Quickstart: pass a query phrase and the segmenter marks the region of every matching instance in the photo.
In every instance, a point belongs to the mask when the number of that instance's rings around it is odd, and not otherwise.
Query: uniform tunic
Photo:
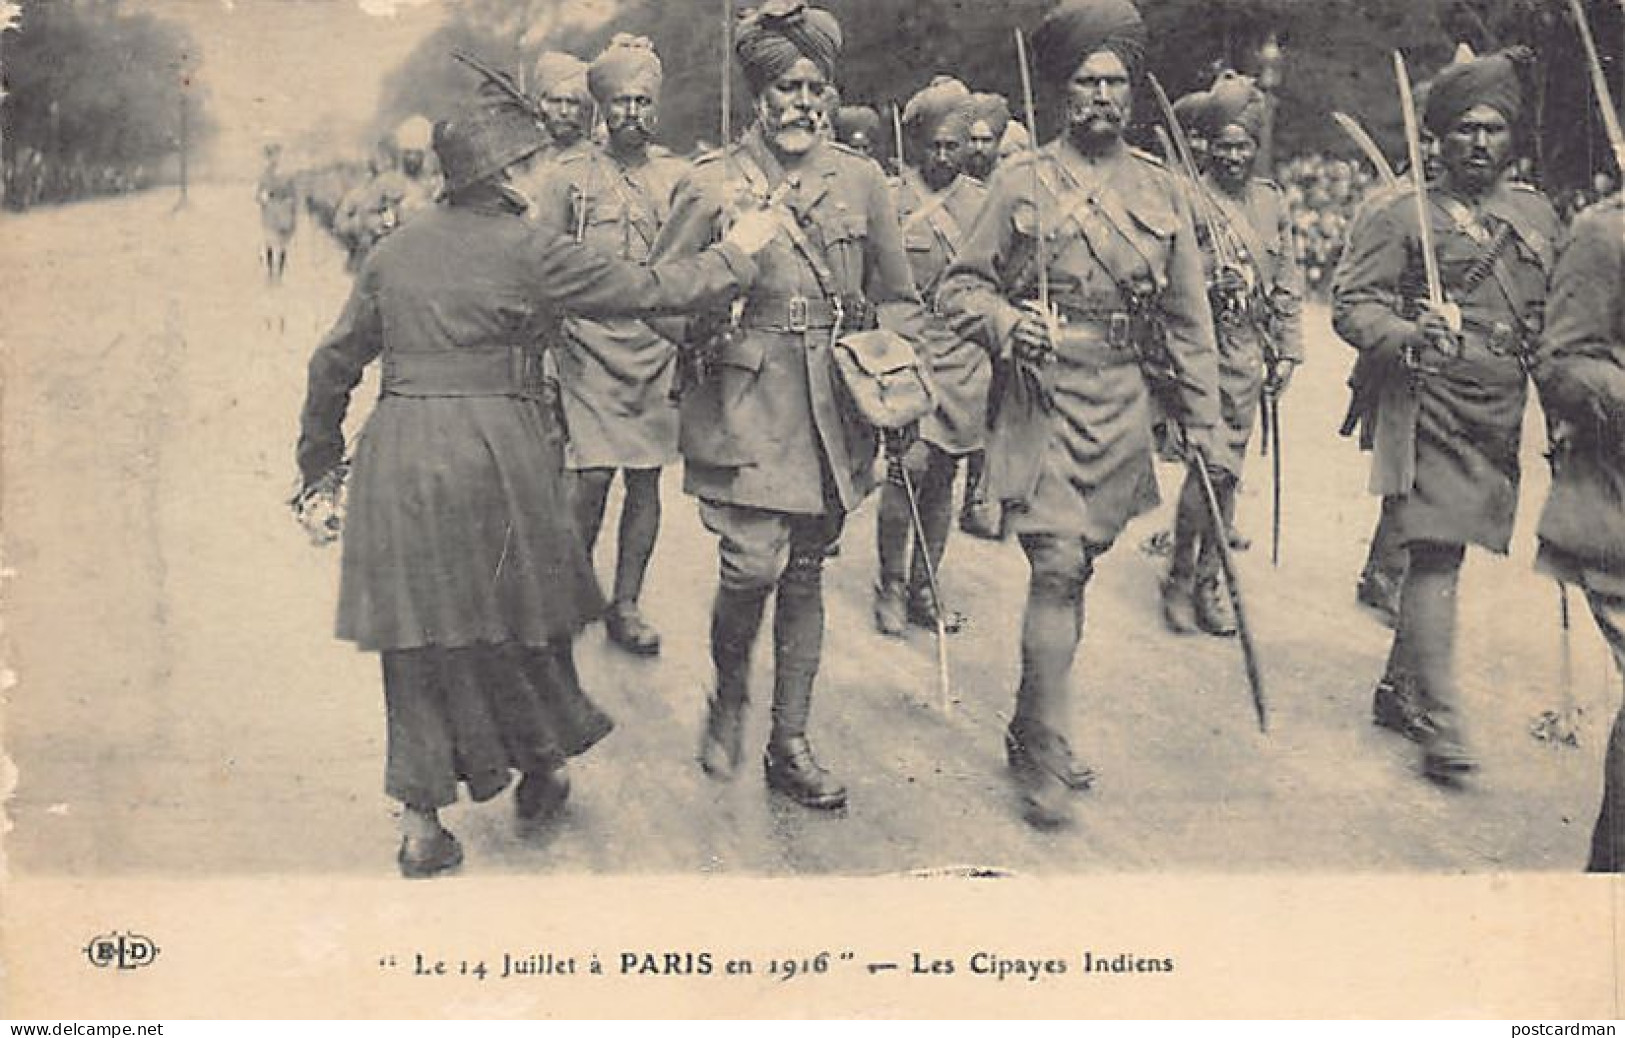
[[[307,481],[331,468],[343,456],[342,420],[353,388],[370,360],[383,357],[383,394],[355,445],[343,553],[337,635],[371,651],[515,642],[540,647],[596,617],[603,603],[568,509],[556,436],[549,434],[547,414],[511,371],[541,327],[568,313],[627,314],[676,309],[723,297],[755,272],[752,262],[732,246],[655,272],[614,260],[539,230],[495,203],[483,206],[438,207],[384,240],[365,262],[344,313],[311,360],[298,457]]]
[[[1290,212],[1280,188],[1269,180],[1251,179],[1240,198],[1222,191],[1209,174],[1203,186],[1220,213],[1212,233],[1223,237],[1230,252],[1251,270],[1257,287],[1251,314],[1214,314],[1218,344],[1222,427],[1214,462],[1239,477],[1262,395],[1266,347],[1278,350],[1280,358],[1300,363],[1303,359],[1301,327],[1302,280],[1293,237]],[[1197,220],[1198,239],[1203,242],[1204,265],[1210,282],[1219,268],[1218,253],[1203,221]]]
[[[1474,544],[1505,554],[1512,530],[1518,490],[1520,433],[1527,390],[1523,344],[1537,335],[1558,224],[1555,212],[1543,196],[1528,186],[1503,182],[1481,199],[1476,219],[1466,205],[1441,191],[1430,192],[1430,222],[1447,299],[1460,305],[1464,330],[1462,355],[1412,379],[1387,379],[1379,397],[1371,492],[1381,495],[1404,495],[1395,515],[1404,541]],[[1374,203],[1345,249],[1334,284],[1334,324],[1339,334],[1357,349],[1399,358],[1415,324],[1401,314],[1404,289],[1421,281],[1414,272],[1421,267],[1414,194],[1405,189]],[[1465,284],[1470,272],[1499,235],[1506,238],[1496,261],[1476,285]]]
[[[972,340],[960,337],[935,313],[918,346],[929,363],[938,409],[921,423],[921,437],[952,456],[981,450],[984,442],[991,364],[987,351]],[[940,192],[932,192],[916,170],[907,167],[897,189],[898,214],[915,283],[928,307],[932,306],[941,280],[980,210],[986,188],[962,174]]]
[[[1211,429],[1219,418],[1216,348],[1197,243],[1184,187],[1155,160],[1126,148],[1093,166],[1065,138],[1000,163],[989,182],[987,200],[939,294],[939,305],[956,329],[999,357],[985,477],[989,496],[1011,508],[1010,529],[1111,543],[1129,521],[1159,503],[1152,459],[1150,392],[1132,336],[1126,334],[1129,301],[1122,285],[1142,280],[1160,286],[1157,305],[1166,333],[1166,357],[1173,376],[1169,405],[1178,419],[1193,429]],[[1012,331],[1021,317],[1018,301],[1036,298],[1037,191],[1052,298],[1067,318],[1054,360],[1043,372],[1052,410],[1027,389],[1008,358]]]
[[[640,321],[597,321],[573,318],[565,321],[557,358],[568,437],[567,461],[570,468],[654,468],[676,461],[678,417],[671,393],[677,348]],[[546,177],[533,201],[532,217],[545,227],[614,257],[644,262],[668,213],[671,193],[687,164],[673,157],[650,155],[627,166],[599,146],[571,148],[549,163]]]
[[[293,177],[268,167],[262,174],[257,187],[257,197],[260,207],[262,228],[265,232],[268,242],[285,244],[295,231],[298,206],[298,190]]]
[[[789,184],[783,203],[836,282],[822,287],[815,270],[783,231],[756,258],[760,272],[743,311],[742,332],[720,350],[704,376],[682,388],[680,446],[685,463],[685,491],[706,501],[796,515],[852,511],[873,487],[876,435],[847,400],[832,361],[828,291],[874,305],[880,325],[916,339],[925,319],[913,281],[891,194],[879,165],[837,143],[820,142],[791,176],[780,167],[755,126],[737,144],[698,159],[675,192],[672,215],[663,228],[651,260],[656,262],[695,252],[719,238],[724,212],[735,208],[745,192],[769,196]],[[796,323],[794,309],[807,319]]]
[[[1625,201],[1618,196],[1586,209],[1573,224],[1570,240],[1555,268],[1548,305],[1549,319],[1533,371],[1548,417],[1563,428],[1551,488],[1538,529],[1543,567],[1566,579],[1611,597],[1625,597],[1625,424],[1599,422],[1600,401],[1607,401],[1612,414],[1625,414]]]

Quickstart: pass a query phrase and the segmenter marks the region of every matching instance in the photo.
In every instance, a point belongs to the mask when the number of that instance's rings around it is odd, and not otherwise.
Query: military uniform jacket
[[[1218,446],[1225,456],[1216,460],[1229,471],[1240,474],[1262,393],[1266,349],[1276,350],[1281,358],[1295,362],[1303,361],[1301,322],[1303,289],[1289,209],[1281,189],[1271,181],[1253,178],[1240,198],[1224,192],[1209,176],[1204,178],[1204,189],[1218,211],[1211,236],[1204,221],[1197,221],[1198,240],[1203,244],[1204,266],[1210,284],[1219,269],[1218,249],[1211,237],[1221,235],[1226,247],[1250,272],[1256,287],[1245,313],[1214,313],[1218,346],[1223,429]]]
[[[682,389],[680,447],[685,463],[685,490],[701,499],[786,513],[814,515],[854,508],[873,487],[876,435],[848,402],[831,359],[830,305],[816,272],[783,230],[756,259],[760,272],[744,305],[741,330],[708,361],[705,373]],[[794,218],[837,284],[828,288],[852,299],[862,296],[874,307],[879,323],[915,341],[925,321],[901,237],[893,200],[879,165],[837,143],[816,144],[792,177],[773,158],[759,128],[753,127],[737,144],[698,159],[676,191],[671,216],[663,228],[651,260],[658,262],[697,251],[719,238],[725,217],[748,194],[782,195],[786,219]]]
[[[371,651],[516,642],[542,647],[595,615],[601,601],[567,503],[557,442],[527,372],[536,327],[569,314],[623,315],[684,309],[725,299],[755,274],[754,262],[731,245],[656,271],[612,259],[534,228],[500,198],[477,205],[439,206],[384,240],[363,263],[344,313],[311,358],[298,452],[299,467],[307,483],[329,470],[344,456],[343,422],[351,393],[371,360],[382,361],[382,394],[354,447],[344,539],[338,635]]]
[[[1219,418],[1218,380],[1213,325],[1185,186],[1151,157],[1125,149],[1093,166],[1064,139],[1000,163],[989,181],[987,201],[939,294],[939,306],[959,333],[974,338],[998,358],[985,474],[991,493],[1011,509],[1010,524],[1016,532],[1078,536],[1102,545],[1113,541],[1129,520],[1158,504],[1152,457],[1150,396],[1140,357],[1147,345],[1128,332],[1129,292],[1140,279],[1156,287],[1154,310],[1165,331],[1164,360],[1171,376],[1167,407],[1190,428],[1211,428]],[[1020,319],[1019,301],[1036,298],[1036,229],[1042,224],[1051,296],[1066,319],[1055,359],[1041,375],[1052,402],[1048,407],[1008,360],[1012,330]]]
[[[1567,244],[1552,276],[1546,326],[1533,371],[1550,424],[1559,430],[1552,485],[1539,526],[1542,563],[1559,575],[1606,594],[1625,597],[1625,428],[1598,420],[1599,413],[1625,414],[1625,269],[1625,199],[1617,195],[1585,210],[1575,221]]]
[[[984,441],[991,365],[988,353],[975,342],[958,335],[934,312],[919,345],[930,366],[938,410],[922,422],[921,436],[949,454],[960,455],[981,449]],[[939,193],[930,190],[916,170],[907,167],[897,186],[898,215],[914,280],[926,304],[931,307],[944,274],[958,252],[981,207],[986,191],[982,185],[961,174]]]
[[[677,348],[638,320],[600,321],[573,318],[565,321],[555,357],[568,436],[567,459],[571,468],[654,468],[676,461],[678,416],[671,392]],[[531,215],[541,226],[612,256],[636,262],[646,261],[669,210],[671,192],[688,166],[681,160],[653,153],[627,165],[598,145],[570,148],[550,160],[533,199]]]
[[[1464,332],[1463,355],[1417,377],[1385,379],[1379,400],[1371,489],[1375,494],[1404,496],[1398,515],[1405,540],[1478,545],[1503,553],[1509,544],[1517,500],[1520,435],[1527,390],[1525,351],[1539,333],[1558,217],[1542,194],[1524,185],[1502,182],[1480,200],[1477,212],[1439,188],[1429,192],[1430,223],[1446,298],[1461,307]],[[1352,346],[1397,360],[1414,329],[1406,292],[1423,283],[1414,192],[1400,189],[1373,202],[1355,228],[1334,278],[1334,328]]]

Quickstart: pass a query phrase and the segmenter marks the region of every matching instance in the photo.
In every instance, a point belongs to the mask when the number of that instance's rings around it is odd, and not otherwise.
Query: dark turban
[[[963,126],[962,135],[968,138],[971,129],[979,120],[987,123],[995,143],[1001,138],[1010,122],[1011,114],[1006,99],[999,94],[978,92],[973,94],[958,106],[952,117],[958,126]]]
[[[939,75],[909,99],[901,113],[901,120],[908,131],[923,139],[933,136],[945,120],[971,99],[971,93],[964,83],[950,76]]]
[[[1241,126],[1255,143],[1261,141],[1266,112],[1267,98],[1251,79],[1233,72],[1227,72],[1216,81],[1207,93],[1206,101],[1197,113],[1199,133],[1210,140],[1216,137],[1225,127],[1233,124]]]
[[[617,33],[608,46],[591,64],[587,72],[588,89],[600,105],[607,105],[612,98],[625,92],[640,90],[652,98],[658,98],[663,77],[663,67],[651,41],[644,37]]]
[[[1203,90],[1185,94],[1172,103],[1173,112],[1181,127],[1188,137],[1200,137],[1205,139],[1207,135],[1206,120],[1206,109],[1210,99],[1209,91]]]
[[[589,94],[586,85],[587,65],[575,56],[563,52],[551,51],[542,54],[535,64],[533,77],[535,93],[540,96],[561,92],[577,94],[585,99]]]
[[[1445,67],[1432,79],[1424,110],[1424,123],[1435,136],[1443,136],[1465,112],[1478,105],[1489,106],[1500,112],[1510,123],[1517,123],[1523,108],[1523,90],[1519,68],[1532,60],[1532,53],[1525,48],[1513,48],[1494,54]]]
[[[784,74],[802,57],[810,58],[829,79],[834,79],[836,61],[842,50],[843,40],[840,27],[833,15],[821,9],[808,6],[799,0],[767,0],[761,6],[742,15],[737,28],[735,50],[745,76],[753,92],[759,93],[766,85]]]
[[[1064,83],[1086,58],[1097,51],[1108,50],[1117,54],[1133,76],[1143,61],[1146,38],[1145,26],[1132,0],[1064,0],[1044,20],[1032,37],[1036,74],[1052,83]]]
[[[874,109],[867,106],[843,106],[837,110],[833,120],[833,125],[838,139],[844,143],[848,143],[856,136],[866,136],[872,143],[877,136],[880,126],[880,116]]]

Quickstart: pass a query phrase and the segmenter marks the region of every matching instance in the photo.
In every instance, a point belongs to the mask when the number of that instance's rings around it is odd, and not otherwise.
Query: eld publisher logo
[[[151,965],[159,953],[159,948],[150,938],[127,931],[96,936],[85,946],[84,951],[91,965],[98,968],[115,967],[120,970],[131,970]]]

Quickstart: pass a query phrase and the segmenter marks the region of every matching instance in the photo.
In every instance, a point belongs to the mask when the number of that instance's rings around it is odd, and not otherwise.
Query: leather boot
[[[874,608],[874,620],[876,628],[880,633],[892,637],[902,637],[906,631],[907,624],[906,607],[906,593],[904,584],[901,580],[887,579],[875,587]]]
[[[708,712],[698,757],[702,770],[709,776],[719,781],[731,781],[737,773],[742,755],[743,729],[748,706],[745,700],[724,699],[714,695],[708,699]]]
[[[1217,637],[1234,636],[1237,632],[1234,615],[1228,595],[1218,575],[1200,577],[1196,585],[1194,598],[1196,623],[1204,632]]]
[[[791,798],[803,806],[823,810],[837,810],[847,804],[847,791],[839,781],[818,763],[806,736],[794,736],[771,742],[764,755],[764,769],[767,785],[772,789]]]
[[[1076,792],[1088,791],[1094,784],[1098,776],[1092,769],[1076,760],[1068,749],[1060,777],[1069,788]],[[1008,767],[1014,775],[1034,765],[1020,733],[1015,726],[1007,729],[1005,735],[1005,745]]]
[[[1067,825],[1072,820],[1072,797],[1075,789],[1071,783],[1075,768],[1070,749],[1064,737],[1040,724],[1028,722],[1015,727],[1009,737],[1019,749],[1011,765],[1021,799],[1024,819],[1035,828],[1052,829]]]
[[[1162,611],[1166,629],[1177,634],[1190,634],[1196,631],[1194,591],[1198,533],[1204,527],[1200,490],[1193,475],[1188,475],[1180,497],[1170,538],[1168,574],[1161,587]]]
[[[562,764],[556,768],[527,772],[522,778],[515,791],[515,812],[520,821],[530,823],[544,821],[554,816],[563,808],[570,791],[569,779]]]
[[[1180,576],[1170,573],[1161,586],[1162,613],[1165,626],[1172,633],[1184,635],[1196,632],[1196,620],[1194,600],[1194,579],[1191,575]]]
[[[640,656],[654,656],[659,654],[661,642],[658,632],[643,619],[635,602],[616,602],[605,615],[606,634],[611,642],[628,653]]]
[[[1422,767],[1423,776],[1442,785],[1456,785],[1477,767],[1477,761],[1467,748],[1451,711],[1444,709],[1435,709],[1432,718],[1433,727],[1423,742],[1424,753]]]
[[[1415,679],[1407,675],[1388,675],[1381,680],[1374,691],[1372,702],[1372,718],[1375,725],[1397,732],[1410,741],[1423,744],[1433,732],[1433,724]]]
[[[743,589],[723,587],[719,589],[713,608],[711,631],[711,653],[716,675],[715,689],[709,698],[707,715],[697,759],[706,774],[720,781],[730,781],[737,773],[742,753],[742,733],[748,698],[748,676],[751,655],[760,626],[768,589]]]
[[[824,622],[820,560],[794,556],[780,580],[775,604],[774,627],[775,676],[772,709],[772,729],[763,765],[768,786],[809,808],[834,809],[846,805],[846,789],[818,763],[806,738],[815,681],[821,657]]]
[[[907,619],[910,624],[935,631],[939,606],[928,584],[916,584],[908,593],[907,606]],[[967,622],[965,615],[955,610],[949,609],[943,612],[942,619],[945,633],[956,634],[963,630]]]

